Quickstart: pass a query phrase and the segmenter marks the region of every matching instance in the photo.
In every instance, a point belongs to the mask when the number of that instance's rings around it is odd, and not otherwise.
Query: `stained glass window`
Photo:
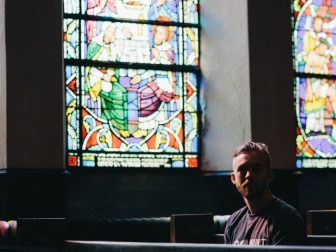
[[[198,0],[64,0],[64,23],[63,28],[64,42],[65,87],[67,142],[67,164],[68,168],[83,167],[140,167],[199,168],[200,134],[200,120],[201,112],[199,103],[200,83],[199,39],[199,13]]]
[[[297,135],[296,139],[297,153],[297,168],[336,168],[336,86],[335,82],[336,78],[336,0],[294,0],[292,5],[293,15],[293,37],[295,77],[294,79],[295,89],[297,124]]]

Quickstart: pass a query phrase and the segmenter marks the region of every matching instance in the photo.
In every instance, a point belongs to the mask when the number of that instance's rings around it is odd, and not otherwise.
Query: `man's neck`
[[[270,191],[266,190],[264,194],[259,197],[252,199],[250,199],[244,198],[245,203],[249,210],[252,215],[257,214],[271,204],[274,198]]]

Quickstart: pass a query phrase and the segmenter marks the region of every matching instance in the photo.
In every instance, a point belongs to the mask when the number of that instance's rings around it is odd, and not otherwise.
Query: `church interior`
[[[63,9],[61,0],[0,0],[0,132],[1,136],[0,143],[0,220],[21,220],[27,227],[21,244],[0,245],[0,251],[28,251],[41,251],[41,246],[47,251],[174,251],[230,251],[235,248],[228,246],[195,243],[179,245],[169,243],[169,218],[174,215],[187,215],[193,218],[192,223],[200,216],[227,216],[243,206],[244,202],[230,181],[233,150],[243,143],[251,140],[265,143],[269,146],[274,177],[271,186],[272,192],[296,208],[308,226],[307,220],[311,222],[309,212],[313,210],[336,210],[336,173],[334,168],[297,168],[296,151],[296,136],[297,128],[293,57],[293,23],[291,7],[292,0],[199,0],[200,26],[200,58],[202,109],[198,169],[130,168],[97,168],[83,169],[79,167],[67,169],[66,159],[63,39]],[[310,250],[336,249],[336,211],[318,225],[327,225],[333,233],[323,240],[311,240]],[[71,242],[65,246],[56,244],[67,221],[75,223],[74,229],[68,230],[66,240],[87,240],[81,243]],[[155,225],[142,226],[143,231],[130,221],[149,220],[165,222],[165,230],[157,230]],[[84,228],[94,222],[102,228],[95,233]],[[290,249],[305,251],[304,247],[291,247]],[[124,224],[112,222],[127,219]],[[181,229],[186,228],[192,224],[186,222]],[[261,248],[243,248],[255,251]],[[94,243],[100,240],[111,242]],[[165,238],[159,236],[165,231]],[[83,236],[75,236],[76,231]]]

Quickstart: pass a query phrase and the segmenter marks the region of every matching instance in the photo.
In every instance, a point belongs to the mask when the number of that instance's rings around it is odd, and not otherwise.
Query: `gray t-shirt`
[[[306,231],[305,226],[301,217],[297,210],[285,202],[278,198],[274,198],[273,202],[259,213],[255,215],[251,214],[246,206],[232,214],[229,219],[224,232],[224,244],[259,245],[287,245],[304,244],[306,236]]]

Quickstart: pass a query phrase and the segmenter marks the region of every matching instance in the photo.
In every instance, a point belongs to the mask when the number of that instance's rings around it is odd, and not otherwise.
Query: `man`
[[[233,160],[233,171],[231,174],[231,181],[236,187],[239,193],[243,196],[246,206],[232,214],[229,219],[224,232],[224,243],[229,244],[262,245],[284,245],[303,244],[305,239],[305,227],[301,217],[294,208],[275,196],[271,193],[269,187],[272,177],[272,172],[270,168],[270,157],[268,149],[264,143],[249,142],[235,149]]]

